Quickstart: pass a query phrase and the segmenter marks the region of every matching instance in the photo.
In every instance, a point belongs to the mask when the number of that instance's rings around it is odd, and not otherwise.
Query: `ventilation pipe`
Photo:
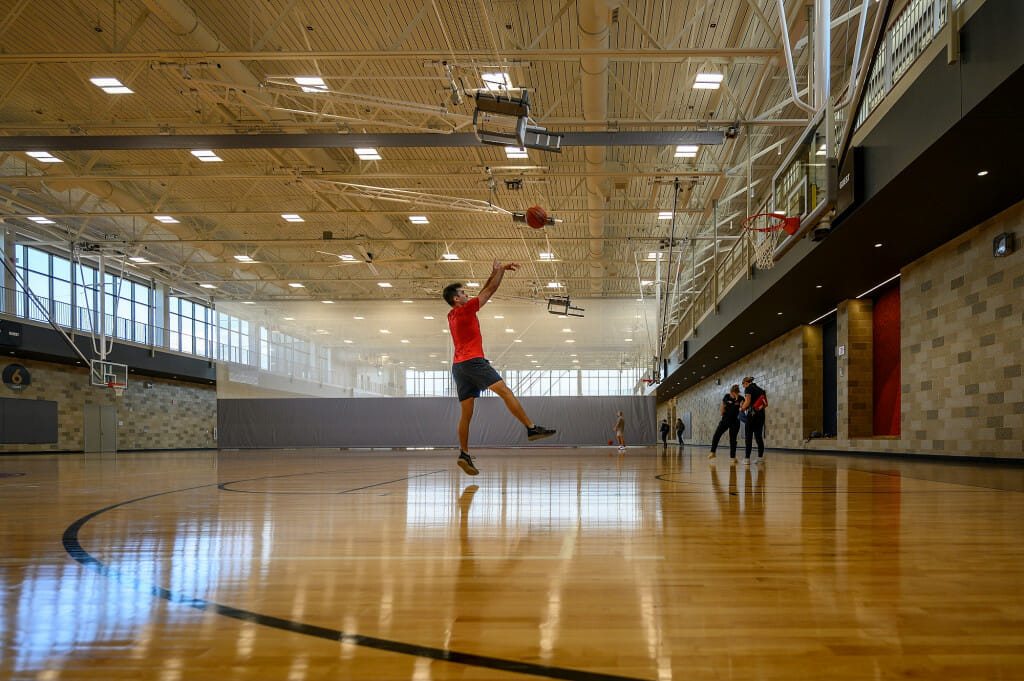
[[[604,219],[601,211],[605,206],[605,198],[600,178],[605,166],[605,147],[584,147],[587,177],[585,182],[587,215],[589,237],[590,281],[591,295],[599,296],[602,290],[604,237]],[[581,90],[583,107],[584,127],[585,131],[600,131],[604,129],[607,116],[608,86],[608,58],[589,55],[581,57]],[[609,46],[608,6],[604,0],[581,0],[578,5],[581,50],[607,50]]]

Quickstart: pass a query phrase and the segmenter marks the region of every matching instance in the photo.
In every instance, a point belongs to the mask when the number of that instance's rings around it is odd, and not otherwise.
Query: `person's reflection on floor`
[[[761,466],[754,469],[750,468],[744,468],[745,477],[744,504],[745,512],[750,513],[763,514],[765,507],[765,496],[766,472],[765,467]]]
[[[723,488],[715,466],[710,464],[711,484],[716,496],[720,510],[726,513],[733,514],[739,511],[739,496],[737,492],[737,471],[735,466],[730,466],[729,471],[728,488]]]
[[[479,610],[480,604],[473,588],[478,580],[478,564],[472,546],[469,529],[469,515],[474,496],[479,489],[478,485],[472,484],[464,488],[457,501],[459,517],[459,536],[460,558],[458,562],[457,575],[454,597],[454,617],[450,631],[448,646],[452,649],[462,649],[471,650],[479,643],[477,622],[470,616]]]

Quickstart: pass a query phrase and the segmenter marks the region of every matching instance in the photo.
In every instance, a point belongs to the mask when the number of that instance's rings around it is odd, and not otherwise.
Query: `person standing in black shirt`
[[[749,466],[752,448],[752,442],[755,437],[758,444],[758,455],[756,462],[760,463],[764,457],[764,449],[763,434],[765,422],[765,412],[767,405],[767,399],[765,391],[754,382],[754,377],[745,377],[742,382],[745,396],[740,409],[746,411],[748,416],[746,434],[746,456],[743,462]]]
[[[663,419],[660,426],[660,433],[664,448],[667,448],[667,438],[669,434],[671,429],[667,419]]]
[[[735,463],[735,459],[737,447],[737,437],[740,424],[738,416],[741,404],[743,400],[740,396],[740,386],[734,384],[723,398],[721,406],[721,419],[714,434],[711,446],[711,452],[708,458],[713,461],[716,457],[716,450],[721,437],[725,432],[729,432],[730,456],[731,463]]]

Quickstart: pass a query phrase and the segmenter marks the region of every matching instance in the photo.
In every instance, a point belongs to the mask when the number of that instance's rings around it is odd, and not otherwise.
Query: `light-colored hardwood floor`
[[[481,475],[471,478],[456,469],[452,450],[200,452],[0,456],[0,679],[262,680],[349,679],[645,679],[663,681],[705,679],[1024,679],[1024,467],[773,453],[762,466],[732,468],[726,455],[710,466],[704,449],[634,448],[622,456],[607,448],[478,450]]]

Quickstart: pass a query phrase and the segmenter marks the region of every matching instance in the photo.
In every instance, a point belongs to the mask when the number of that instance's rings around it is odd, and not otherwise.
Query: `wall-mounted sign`
[[[837,357],[842,356],[846,354],[846,347],[845,345],[841,345],[836,347],[836,355]]]
[[[31,384],[31,378],[29,372],[24,366],[17,364],[10,364],[4,368],[2,375],[3,383],[9,388],[13,390],[21,390]]]
[[[0,320],[0,345],[11,347],[20,347],[22,344],[22,339],[23,329],[20,323],[8,320]]]

